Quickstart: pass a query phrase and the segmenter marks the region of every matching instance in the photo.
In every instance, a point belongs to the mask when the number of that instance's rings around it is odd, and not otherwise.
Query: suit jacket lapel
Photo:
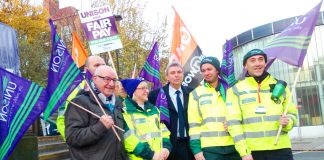
[[[184,109],[185,113],[186,113],[188,109],[188,105],[189,93],[185,87],[183,86],[181,86],[183,93],[184,105]]]

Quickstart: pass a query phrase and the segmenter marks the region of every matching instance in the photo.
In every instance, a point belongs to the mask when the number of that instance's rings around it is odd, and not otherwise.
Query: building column
[[[324,121],[324,97],[323,90],[323,86],[321,81],[322,81],[320,70],[320,66],[321,65],[317,64],[316,63],[315,68],[317,79],[317,85],[319,93],[320,105],[322,113],[321,115],[322,119],[322,124]]]

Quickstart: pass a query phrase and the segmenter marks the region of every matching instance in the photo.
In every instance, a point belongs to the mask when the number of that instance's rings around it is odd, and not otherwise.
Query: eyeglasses
[[[119,80],[115,78],[105,77],[97,75],[96,76],[102,79],[107,83],[110,83],[108,82],[113,81],[113,83],[115,83]]]
[[[135,88],[137,89],[146,90],[150,90],[150,88],[148,87],[142,87],[140,88]]]

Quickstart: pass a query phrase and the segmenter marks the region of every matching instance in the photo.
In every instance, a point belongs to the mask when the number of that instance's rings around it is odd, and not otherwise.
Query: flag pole
[[[89,88],[89,90],[94,97],[94,98],[98,104],[100,108],[104,115],[108,115],[107,114],[104,110],[96,95],[94,93],[91,86],[90,85],[87,80],[85,81],[87,85]]]
[[[135,78],[136,67],[136,63],[135,62],[134,69],[132,75],[132,79]]]
[[[87,80],[85,80],[86,83],[89,88],[90,91],[93,96],[98,104],[100,108],[104,114],[105,115],[107,115],[107,113],[106,113],[101,105],[101,104],[97,98],[97,97],[94,93],[92,89]],[[112,128],[115,134],[119,141],[121,141],[120,137],[119,136],[116,131],[114,126],[112,126]]]
[[[117,77],[117,79],[119,79],[118,75],[119,76],[117,73],[117,71],[114,64],[110,51],[108,51],[108,55],[110,60],[111,60],[112,66],[113,68],[116,73]],[[117,58],[117,57],[116,56],[116,58]]]
[[[82,106],[75,103],[69,100],[65,100],[68,102],[81,109],[87,112],[96,117],[100,119],[100,115],[99,117],[98,115],[83,107]],[[112,125],[114,126],[118,129],[124,132],[125,132],[125,131],[116,125]]]
[[[92,112],[77,104],[69,100],[65,100],[68,102],[81,109],[87,112],[96,117],[100,119],[100,118],[101,117],[96,114]]]
[[[286,115],[288,111],[288,105],[292,99],[292,96],[295,91],[295,89],[297,82],[301,69],[301,67],[299,67],[298,71],[295,78],[293,86],[291,90],[291,92],[288,99],[287,103],[285,105],[285,110],[283,114],[284,115]],[[279,129],[277,133],[277,135],[275,140],[274,145],[277,145],[281,131],[282,131],[283,125],[280,125]]]

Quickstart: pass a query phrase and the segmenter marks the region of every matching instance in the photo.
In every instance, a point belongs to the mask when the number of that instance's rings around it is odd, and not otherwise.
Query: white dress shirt
[[[178,112],[177,100],[177,96],[176,91],[179,90],[180,92],[180,96],[179,94],[182,104],[183,108],[184,107],[184,103],[183,92],[181,88],[181,87],[178,89],[173,88],[170,84],[169,87],[169,94],[172,102],[174,106],[176,111]],[[177,129],[177,136],[180,137],[179,130],[179,120],[178,118]],[[187,137],[186,129],[185,129],[184,134],[185,137]],[[184,127],[186,128],[186,126]],[[184,115],[185,117],[185,114]]]

